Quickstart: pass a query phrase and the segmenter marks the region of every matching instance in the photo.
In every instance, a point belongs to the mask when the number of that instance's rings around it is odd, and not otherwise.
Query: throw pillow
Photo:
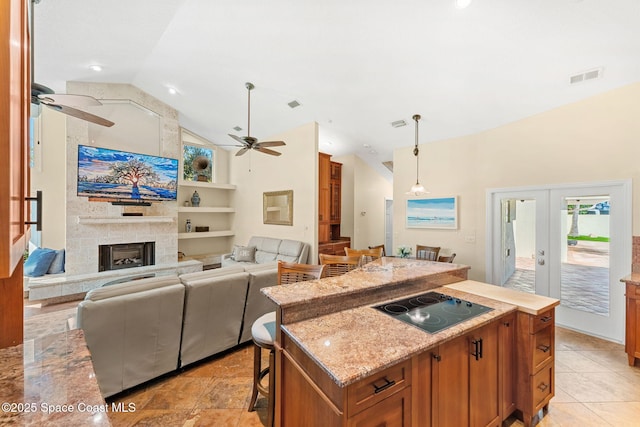
[[[56,274],[64,272],[65,258],[65,252],[64,248],[59,250],[55,250],[55,256],[46,274]]]
[[[36,277],[43,276],[48,270],[52,262],[56,255],[55,251],[51,249],[45,249],[39,248],[29,255],[29,256],[25,262],[24,267],[24,276]]]
[[[255,262],[255,256],[256,246],[251,246],[249,247],[238,247],[235,252],[235,260],[239,262]]]

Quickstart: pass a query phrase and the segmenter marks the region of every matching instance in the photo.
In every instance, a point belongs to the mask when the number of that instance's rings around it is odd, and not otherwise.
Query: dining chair
[[[440,262],[448,263],[452,263],[455,257],[456,257],[456,253],[452,253],[451,255],[447,256],[438,256],[438,257],[437,261]]]
[[[381,256],[386,256],[385,251],[385,245],[383,244],[379,245],[373,246],[368,246],[369,249],[375,249],[382,248],[382,251]]]
[[[257,398],[259,393],[267,398],[267,427],[272,427],[274,423],[275,393],[275,351],[276,313],[274,311],[265,314],[257,319],[252,325],[251,329],[254,346],[254,369],[252,394],[249,406],[249,412],[254,411]],[[291,263],[279,261],[278,266],[277,285],[287,284],[322,278],[325,265],[315,265]],[[269,366],[263,369],[261,362],[263,348],[269,351]],[[262,380],[268,375],[268,386],[263,385]]]
[[[383,248],[367,249],[353,249],[348,247],[344,249],[347,256],[357,256],[361,257],[361,264],[365,264],[377,259],[383,256],[382,255]]]
[[[416,259],[435,261],[437,261],[439,253],[441,247],[435,247],[419,245],[416,245]]]
[[[326,254],[319,254],[319,258],[320,264],[325,266],[323,277],[333,277],[342,275],[360,266],[361,256],[332,255]]]

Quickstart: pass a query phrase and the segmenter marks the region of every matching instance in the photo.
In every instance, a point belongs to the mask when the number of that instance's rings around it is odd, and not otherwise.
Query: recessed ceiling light
[[[289,101],[288,106],[293,109],[301,105],[297,100],[294,100],[290,102]]]
[[[365,143],[364,145],[363,143],[363,147],[366,148],[370,148],[370,145]]]
[[[174,95],[178,93],[176,89],[173,87],[168,87],[168,92],[172,95]]]
[[[391,121],[391,126],[395,128],[406,126],[408,124],[403,120],[397,120],[392,122]]]
[[[455,0],[455,7],[459,9],[463,9],[467,7],[471,4],[472,0]]]
[[[243,129],[239,126],[236,126],[232,128],[237,132],[241,131]]]
[[[101,66],[97,64],[93,64],[89,66],[90,69],[96,72],[98,72],[102,71],[102,66]]]

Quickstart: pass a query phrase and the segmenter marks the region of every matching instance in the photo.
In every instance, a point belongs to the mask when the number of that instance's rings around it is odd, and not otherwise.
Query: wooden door
[[[500,418],[499,379],[499,345],[498,322],[492,322],[469,335],[469,380],[470,394],[469,398],[470,414],[470,427],[500,426],[501,422]]]
[[[23,253],[26,246],[26,234],[28,230],[24,223],[27,213],[25,198],[28,189],[27,154],[30,89],[29,54],[29,39],[27,23],[27,8],[28,2],[20,0],[8,0],[0,3],[0,101],[0,219],[0,296],[0,348],[16,345],[23,342]]]
[[[433,354],[432,377],[433,384],[432,397],[432,427],[457,427],[469,425],[469,337],[465,335],[440,345]]]
[[[403,390],[392,395],[364,411],[357,414],[349,419],[348,426],[351,427],[411,427],[411,387],[408,387]]]

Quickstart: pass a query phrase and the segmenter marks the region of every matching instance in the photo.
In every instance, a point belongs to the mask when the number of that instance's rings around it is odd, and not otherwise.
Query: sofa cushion
[[[269,252],[258,250],[255,254],[255,262],[258,263],[262,264],[266,263],[270,263],[276,260],[277,254],[278,253]]]
[[[97,301],[117,296],[135,293],[163,287],[178,284],[181,282],[176,275],[167,275],[125,282],[109,286],[94,289],[88,292],[85,297],[85,300]]]
[[[191,273],[181,274],[179,277],[183,283],[187,281],[198,280],[220,276],[224,275],[237,273],[244,272],[244,269],[242,265],[234,265],[225,267]]]
[[[248,246],[246,247],[237,247],[234,253],[234,257],[235,261],[240,262],[255,262],[256,246]]]
[[[268,237],[259,237],[255,236],[250,238],[248,246],[256,246],[258,251],[271,252],[269,253],[277,254],[282,240],[274,238]]]
[[[274,262],[269,262],[258,264],[260,263],[252,264],[245,264],[241,265],[243,266],[245,271],[251,273],[261,271],[265,271],[272,270],[277,271],[278,266],[277,262],[273,261]]]
[[[38,248],[30,254],[24,264],[24,276],[37,277],[42,276],[47,273],[56,255],[56,251],[44,248]]]

